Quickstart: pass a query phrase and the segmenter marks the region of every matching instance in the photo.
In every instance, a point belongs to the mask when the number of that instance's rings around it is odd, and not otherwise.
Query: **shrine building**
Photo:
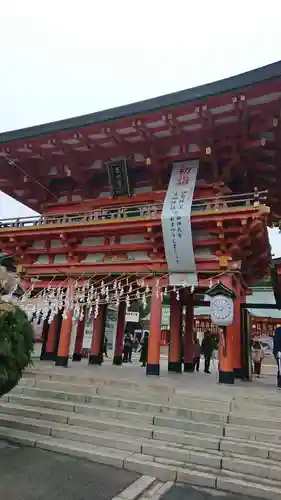
[[[184,310],[184,371],[193,371],[194,323],[194,308],[205,304],[208,291],[217,282],[234,292],[234,319],[220,339],[219,358],[219,382],[233,384],[235,377],[245,378],[248,319],[241,313],[252,284],[267,275],[271,256],[267,227],[275,223],[281,217],[280,166],[281,125],[280,120],[281,98],[281,61],[276,63],[223,80],[167,95],[87,115],[0,134],[0,189],[40,214],[34,217],[20,217],[0,221],[0,251],[14,256],[26,290],[21,300],[24,308],[33,319],[44,322],[41,358],[55,361],[56,365],[67,366],[70,356],[75,362],[80,360],[86,318],[92,318],[93,332],[90,348],[89,364],[101,364],[103,339],[108,306],[114,306],[118,315],[113,364],[122,364],[122,356],[125,314],[136,304],[145,307],[150,303],[150,318],[147,375],[160,375],[161,318],[163,297],[170,297],[170,321],[169,371],[181,372],[181,330]]]

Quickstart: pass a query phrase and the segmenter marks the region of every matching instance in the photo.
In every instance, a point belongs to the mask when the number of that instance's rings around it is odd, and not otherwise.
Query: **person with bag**
[[[261,373],[261,368],[262,362],[264,358],[264,351],[259,341],[254,341],[252,348],[252,359],[254,367],[253,373],[259,378]]]

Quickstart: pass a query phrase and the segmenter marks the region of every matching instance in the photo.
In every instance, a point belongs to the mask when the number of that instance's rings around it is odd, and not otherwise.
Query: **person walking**
[[[277,366],[277,387],[280,391],[281,389],[281,327],[277,327],[275,332],[274,339],[273,350],[273,354],[276,360]]]
[[[264,351],[259,341],[254,341],[252,348],[252,359],[254,367],[253,373],[259,378],[261,373],[261,368],[262,362],[264,358]]]
[[[195,339],[194,350],[194,369],[198,372],[199,372],[200,366],[200,361],[201,347],[198,338]]]
[[[205,360],[204,372],[208,374],[210,374],[210,365],[213,351],[214,347],[213,339],[210,331],[208,330],[206,331],[205,331],[201,346],[201,352],[203,353]]]
[[[108,357],[108,339],[106,335],[104,336],[103,349],[103,353],[107,359]]]

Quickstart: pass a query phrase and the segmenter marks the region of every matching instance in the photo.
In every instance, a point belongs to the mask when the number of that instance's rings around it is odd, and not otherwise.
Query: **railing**
[[[0,220],[0,230],[9,229],[25,228],[41,226],[86,224],[109,220],[117,220],[139,218],[147,219],[152,218],[158,218],[161,216],[163,204],[159,204],[111,207],[99,209],[84,213],[67,214],[43,216],[25,217]],[[193,200],[191,213],[205,212],[229,211],[239,208],[250,208],[266,202],[267,196],[267,191],[256,191],[252,193],[222,196],[214,198],[196,199]]]

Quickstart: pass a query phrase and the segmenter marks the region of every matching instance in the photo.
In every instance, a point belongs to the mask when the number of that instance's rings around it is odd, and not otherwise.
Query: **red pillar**
[[[56,315],[53,319],[49,326],[48,332],[47,335],[47,339],[45,347],[45,351],[41,359],[54,361],[56,356],[55,351],[58,332],[58,315]]]
[[[234,303],[234,311],[233,334],[234,343],[233,356],[233,366],[234,378],[240,379],[244,379],[244,372],[242,364],[242,348],[241,325],[241,302],[244,302],[245,298],[242,296],[240,287],[237,287],[236,290],[237,297]]]
[[[73,311],[68,309],[67,314],[67,318],[63,319],[61,326],[59,342],[58,350],[56,360],[56,366],[61,366],[68,367],[69,352],[69,348],[71,339],[72,325]]]
[[[149,337],[148,350],[148,360],[146,368],[146,375],[160,375],[160,355],[161,333],[162,306],[161,296],[157,289],[157,279],[153,277],[152,292],[151,300],[150,319]]]
[[[98,317],[94,319],[93,326],[93,333],[91,347],[89,357],[89,364],[101,365],[103,356],[102,355],[102,346],[104,334],[106,314],[106,305],[102,303],[99,307],[99,312]]]
[[[219,339],[219,383],[230,384],[234,384],[234,362],[235,356],[234,352],[235,348],[234,336],[235,326],[235,317],[234,322],[230,325],[221,329]],[[233,285],[233,280],[231,276],[223,276],[220,281],[227,287],[235,292],[236,291]]]
[[[169,352],[168,367],[168,371],[180,373],[182,372],[181,347],[181,335],[182,313],[182,309],[181,302],[177,300],[175,291],[171,293],[170,312],[170,337]]]
[[[82,357],[82,348],[83,344],[84,332],[86,316],[85,312],[84,310],[84,315],[82,319],[78,321],[77,327],[76,338],[73,356],[72,360],[75,361],[81,361]]]
[[[122,365],[123,343],[125,324],[126,309],[126,305],[125,302],[121,302],[119,306],[117,322],[116,338],[115,343],[115,350],[113,360],[113,364],[116,365]]]
[[[194,338],[194,311],[193,296],[189,293],[187,294],[186,307],[185,324],[184,347],[184,372],[194,372],[194,343],[195,345]]]

